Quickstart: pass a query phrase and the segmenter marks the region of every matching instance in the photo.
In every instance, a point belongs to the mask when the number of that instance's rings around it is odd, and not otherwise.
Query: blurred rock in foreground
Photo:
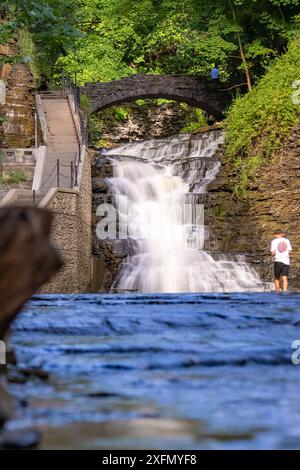
[[[0,341],[7,340],[9,325],[20,311],[27,300],[61,268],[62,262],[56,250],[50,241],[50,235],[52,219],[51,213],[37,208],[15,207],[0,208]],[[33,437],[38,435],[33,429],[22,435],[20,440],[17,436],[8,436],[2,428],[7,420],[13,415],[15,403],[6,390],[6,367],[2,364],[0,368],[0,448],[23,447],[34,447],[34,441]]]

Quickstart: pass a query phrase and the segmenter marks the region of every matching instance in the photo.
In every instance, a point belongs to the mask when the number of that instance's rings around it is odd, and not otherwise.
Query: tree
[[[299,10],[300,0],[138,0],[31,0],[2,0],[0,11],[0,32],[5,43],[11,37],[18,35],[18,30],[26,28],[30,33],[36,46],[39,64],[45,74],[50,78],[53,74],[54,63],[57,76],[64,67],[70,75],[76,73],[80,84],[89,81],[110,80],[134,73],[168,73],[193,75],[210,78],[210,70],[215,64],[219,65],[222,80],[238,84],[246,82],[249,90],[276,57],[286,51],[287,44],[298,28],[295,18]],[[1,21],[5,11],[6,22]]]
[[[36,47],[39,64],[43,72],[48,75],[51,75],[52,68],[59,56],[67,53],[72,47],[74,40],[79,37],[79,32],[76,28],[74,15],[75,9],[74,1],[68,0],[61,0],[58,2],[54,0],[3,0],[1,6],[0,42],[5,43],[19,40],[20,31],[26,30],[31,34]]]

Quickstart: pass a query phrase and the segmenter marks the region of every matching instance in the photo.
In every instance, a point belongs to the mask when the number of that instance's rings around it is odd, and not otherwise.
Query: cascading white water
[[[126,261],[115,287],[126,290],[136,290],[142,292],[163,292],[167,293],[190,292],[224,292],[257,291],[262,289],[260,281],[256,273],[241,259],[235,262],[226,259],[214,260],[212,256],[203,250],[204,226],[194,220],[192,224],[187,216],[194,212],[195,206],[187,205],[186,195],[191,187],[197,185],[197,194],[206,192],[207,184],[215,178],[220,164],[214,157],[223,139],[221,132],[211,132],[191,141],[186,135],[169,139],[155,140],[129,145],[105,153],[113,161],[114,177],[109,179],[114,195],[120,198],[126,197],[130,205],[134,204],[134,209],[128,219],[132,253]],[[205,161],[206,165],[196,165],[194,169],[187,172],[185,180],[175,173],[183,171],[182,166],[185,159],[199,163]],[[126,214],[120,214],[120,222],[126,221]]]

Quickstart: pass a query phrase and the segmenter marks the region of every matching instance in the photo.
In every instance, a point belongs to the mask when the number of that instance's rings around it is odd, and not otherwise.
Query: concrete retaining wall
[[[42,293],[79,293],[91,291],[91,259],[92,245],[91,222],[91,173],[90,156],[87,149],[85,152],[81,167],[79,170],[81,176],[80,181],[80,187],[72,189],[53,188],[42,201],[40,206],[49,209],[54,215],[54,220],[52,232],[52,240],[63,257],[65,264],[64,268],[47,284],[42,289]]]

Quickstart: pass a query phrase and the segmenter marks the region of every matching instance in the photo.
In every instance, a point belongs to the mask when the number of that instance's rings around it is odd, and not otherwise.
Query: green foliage
[[[254,0],[177,0],[142,0],[138,2],[134,0],[75,0],[76,8],[76,18],[75,25],[82,35],[72,42],[72,46],[66,54],[60,56],[56,64],[57,71],[64,67],[69,74],[77,73],[79,84],[96,81],[107,81],[136,73],[162,73],[194,75],[209,78],[211,68],[218,63],[222,80],[228,80],[237,83],[244,81],[244,64],[242,63],[237,35],[239,33],[242,43],[247,64],[253,81],[258,80],[275,56],[284,52],[287,42],[297,27],[295,16],[299,11],[299,0],[262,0],[258,2]]]
[[[204,127],[208,126],[207,120],[202,110],[197,108],[193,108],[188,117],[188,119],[186,125],[182,128],[180,132],[183,133],[190,133],[202,127]],[[182,105],[182,107],[187,107],[184,105]]]
[[[89,114],[88,118],[89,138],[89,144],[97,147],[101,146],[99,143],[101,139],[101,125],[99,125],[99,119],[97,115],[95,114]]]
[[[118,10],[119,6],[117,1],[113,0],[84,0],[77,2],[76,24],[82,35],[74,42],[74,46],[68,55],[60,57],[56,64],[56,69],[64,68],[68,74],[77,73],[78,83],[82,85],[87,82],[107,81],[129,75],[133,72],[128,63],[130,60],[131,49],[136,47],[140,40],[139,36],[135,32],[130,21],[121,15]]]
[[[90,104],[89,99],[87,95],[83,93],[81,93],[80,96],[80,106],[87,112],[89,112]]]
[[[41,72],[49,78],[52,76],[52,68],[59,56],[67,51],[72,49],[74,40],[80,35],[75,25],[75,19],[74,14],[76,6],[72,0],[38,0],[2,0],[0,10],[0,15],[3,19],[0,22],[0,43],[8,43],[14,41],[20,41],[21,47],[24,43],[26,49],[29,45],[29,32],[34,42],[37,50],[37,55],[31,57],[38,57],[38,66]],[[27,31],[27,37],[24,37],[24,31]]]
[[[28,181],[28,179],[26,175],[21,171],[19,170],[18,170],[10,172],[8,175],[6,175],[1,178],[0,179],[0,183],[8,184],[9,185],[13,184],[17,184]]]
[[[257,80],[276,56],[284,52],[288,41],[299,26],[299,0],[184,0],[59,0],[2,0],[0,8],[0,43],[6,43],[18,40],[20,31],[27,31],[33,39],[36,50],[31,51],[41,73],[49,81],[58,80],[63,67],[71,77],[76,73],[80,85],[87,82],[108,81],[135,73],[163,73],[195,75],[208,78],[213,64],[219,65],[221,79],[236,83],[244,82],[245,62],[241,60],[241,51],[237,37],[239,33],[247,65],[253,83]]]
[[[146,106],[148,102],[155,103],[156,105],[161,106],[169,104],[174,103],[174,100],[165,99],[163,98],[159,98],[161,99],[151,100],[153,99],[148,100],[142,99],[136,100],[135,103],[139,106]]]
[[[299,105],[293,103],[292,97],[293,91],[293,83],[299,79],[300,61],[300,38],[299,36],[290,43],[289,51],[282,57],[277,59],[251,93],[245,96],[237,98],[229,112],[225,125],[227,138],[226,146],[228,158],[233,161],[240,174],[240,181],[238,185],[237,192],[244,194],[247,186],[249,177],[253,174],[260,163],[267,160],[281,144],[293,126],[299,119]]]
[[[210,208],[207,208],[206,211],[207,216],[212,216],[215,218],[224,219],[227,214],[226,210],[221,205],[219,206],[214,207]]]
[[[97,143],[97,147],[100,148],[104,148],[102,149],[109,148],[110,144],[109,143],[106,139],[102,138],[100,138]]]
[[[141,107],[145,106],[147,103],[148,102],[144,99],[140,99],[135,101],[136,105],[140,106]]]
[[[155,100],[155,102],[158,106],[162,106],[162,105],[174,103],[174,100],[172,100],[160,98],[160,99]]]
[[[117,121],[124,121],[128,119],[130,115],[130,110],[126,108],[118,107],[114,108],[113,107],[113,112],[114,116]]]
[[[33,41],[32,35],[25,29],[21,29],[18,34],[18,44],[20,56],[22,61],[26,63],[29,63],[31,72],[34,78],[36,83],[38,84],[40,80],[40,76],[38,64],[38,57],[35,45]]]

